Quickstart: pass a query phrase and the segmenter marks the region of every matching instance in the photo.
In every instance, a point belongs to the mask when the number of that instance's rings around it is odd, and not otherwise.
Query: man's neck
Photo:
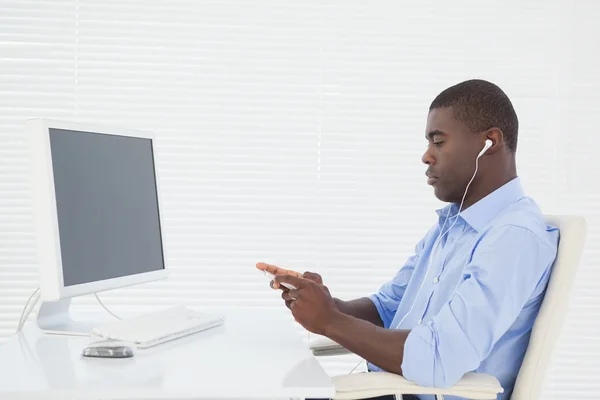
[[[508,165],[505,170],[497,169],[493,173],[488,175],[485,179],[474,180],[468,190],[468,192],[462,207],[460,211],[463,211],[506,184],[517,177],[516,168],[515,164],[513,162],[512,165]]]

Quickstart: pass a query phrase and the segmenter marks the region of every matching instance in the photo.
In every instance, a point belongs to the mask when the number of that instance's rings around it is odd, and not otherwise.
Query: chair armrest
[[[455,385],[449,388],[423,387],[399,375],[387,372],[365,372],[333,377],[336,391],[334,399],[345,400],[362,399],[393,394],[398,395],[406,394],[421,395],[419,394],[454,396],[477,400],[496,400],[498,393],[502,393],[503,389],[497,379],[491,375],[476,373],[468,373]]]
[[[417,395],[421,394],[454,396],[478,400],[497,400],[497,394],[504,391],[496,377],[487,374],[473,373],[468,373],[455,385],[449,388],[443,388],[423,387],[397,374],[386,372],[366,372],[333,377],[336,390],[335,399],[343,400],[362,399],[393,394],[399,395],[404,394],[410,394]],[[310,341],[310,348],[315,356],[328,356],[350,354],[349,351],[336,342],[324,336],[314,335]]]
[[[310,341],[310,348],[315,356],[330,356],[350,354],[350,352],[336,342],[324,336],[312,334]]]

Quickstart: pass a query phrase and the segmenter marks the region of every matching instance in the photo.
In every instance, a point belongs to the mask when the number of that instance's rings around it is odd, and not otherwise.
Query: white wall
[[[14,331],[23,303],[37,285],[27,155],[21,127],[25,117],[48,117],[154,130],[160,139],[159,152],[165,210],[165,238],[173,274],[167,281],[107,293],[102,296],[116,312],[127,308],[143,310],[179,303],[212,308],[249,307],[284,307],[253,266],[260,259],[298,269],[320,271],[334,294],[345,299],[368,294],[393,275],[434,220],[433,209],[440,205],[425,182],[420,157],[425,148],[424,129],[428,104],[443,89],[464,79],[484,77],[500,85],[512,99],[520,119],[518,167],[526,189],[548,213],[579,213],[588,217],[589,238],[569,317],[544,399],[597,398],[600,365],[598,273],[600,229],[600,194],[594,130],[600,125],[598,116],[600,4],[592,1],[491,1],[415,2],[330,0],[293,2],[267,1],[168,1],[134,0],[40,1],[0,1],[0,336],[5,337]],[[324,362],[330,373],[347,373],[355,364],[344,358]],[[80,307],[97,307],[91,297],[77,300]]]

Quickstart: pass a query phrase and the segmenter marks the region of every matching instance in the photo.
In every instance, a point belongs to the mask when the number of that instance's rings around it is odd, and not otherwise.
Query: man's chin
[[[434,186],[434,194],[437,199],[443,202],[450,202],[448,193],[443,190],[444,189],[440,187],[438,181],[438,185]]]

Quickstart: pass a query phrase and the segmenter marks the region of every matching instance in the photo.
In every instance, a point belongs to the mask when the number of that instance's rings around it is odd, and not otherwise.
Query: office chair
[[[558,228],[560,233],[557,255],[541,307],[533,326],[528,347],[511,396],[511,400],[535,400],[539,398],[564,324],[574,280],[580,261],[587,232],[586,220],[581,216],[561,215],[545,215],[546,222]],[[436,395],[437,400],[445,396],[457,396],[475,400],[494,400],[503,390],[498,380],[491,375],[471,372],[466,374],[456,385],[445,389],[420,386],[399,375],[386,372],[364,372],[333,377],[336,389],[335,399],[361,399],[392,394],[398,395],[407,394],[417,395],[422,394]],[[348,352],[335,342],[327,338],[322,338],[311,343],[311,349],[316,356],[338,355]]]

